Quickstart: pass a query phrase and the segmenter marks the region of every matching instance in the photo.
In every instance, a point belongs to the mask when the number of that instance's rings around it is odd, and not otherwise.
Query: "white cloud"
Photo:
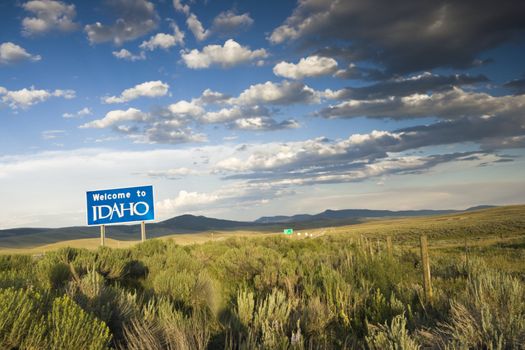
[[[265,144],[255,148],[248,154],[241,152],[240,156],[235,156],[222,160],[216,164],[216,169],[239,172],[275,170],[279,168],[297,170],[323,164],[335,164],[335,160],[341,160],[346,163],[363,158],[367,159],[374,156],[379,150],[383,155],[385,146],[398,143],[400,135],[386,131],[374,131],[368,134],[354,134],[343,140],[331,141],[322,137],[301,141],[284,143],[273,143]]]
[[[92,113],[91,109],[87,107],[85,107],[80,110],[74,113],[64,113],[62,116],[67,119],[76,118],[80,118],[86,116],[93,114]]]
[[[261,58],[267,57],[268,55],[265,49],[250,50],[248,47],[242,46],[231,38],[225,42],[223,46],[219,45],[209,45],[204,47],[201,51],[194,49],[190,51],[186,50],[181,50],[181,57],[188,68],[197,69],[207,68],[213,65],[219,65],[223,67],[229,67],[255,60]]]
[[[41,60],[41,55],[33,55],[29,53],[23,48],[11,42],[5,42],[0,45],[0,64],[8,64],[15,63],[23,61],[37,61]]]
[[[221,92],[213,91],[210,89],[205,89],[201,95],[198,99],[199,103],[201,103],[205,105],[208,104],[212,104],[216,103],[218,104],[227,102],[230,98],[231,97]]]
[[[293,79],[302,79],[308,77],[317,77],[325,75],[329,75],[335,73],[337,69],[337,62],[332,58],[316,56],[310,56],[302,59],[296,64],[283,61],[274,66],[273,71],[275,75]]]
[[[178,122],[174,123],[170,121],[162,121],[160,122],[156,122],[143,133],[134,137],[137,143],[166,144],[171,144],[194,143],[207,142],[207,136],[201,133],[195,133],[189,128],[181,128]]]
[[[186,15],[186,23],[188,28],[192,33],[197,41],[202,41],[207,39],[211,36],[217,34],[224,36],[228,35],[230,37],[239,33],[240,31],[249,27],[253,24],[253,20],[248,13],[238,14],[232,10],[222,12],[214,18],[210,29],[205,29],[202,23],[198,18],[196,14],[191,12],[190,6],[187,4],[183,4],[181,0],[173,0],[173,5],[176,11],[180,12]]]
[[[371,118],[391,118],[396,119],[417,118],[433,116],[445,119],[455,119],[463,117],[481,116],[483,115],[494,116],[494,115],[515,117],[522,114],[525,106],[525,95],[492,96],[486,93],[465,91],[459,88],[454,88],[444,92],[436,92],[432,94],[414,94],[407,96],[365,100],[348,100],[336,105],[328,107],[320,111],[319,115],[330,118],[350,118],[364,116]]]
[[[186,209],[193,209],[207,205],[215,202],[220,199],[219,195],[212,193],[211,194],[195,192],[189,192],[182,190],[175,198],[171,199],[166,199],[157,203],[157,207],[162,211],[172,212],[178,210],[182,208]]]
[[[244,91],[236,98],[231,100],[231,103],[247,105],[259,104],[263,103],[281,105],[287,105],[297,103],[315,103],[319,102],[319,93],[303,83],[297,82],[284,81],[280,83],[275,83],[268,81],[262,84],[251,85],[249,88]]]
[[[168,93],[169,85],[160,81],[148,81],[150,82],[145,82],[123,91],[120,96],[115,96],[107,97],[103,99],[104,103],[110,104],[115,103],[121,103],[128,102],[135,99],[142,97],[147,97],[151,98],[164,96]]]
[[[190,7],[186,4],[182,4],[181,0],[173,0],[173,4],[175,9],[180,12],[184,13],[187,17],[189,15],[190,11]]]
[[[84,28],[90,42],[93,44],[112,41],[116,45],[121,45],[125,42],[133,40],[142,36],[150,32],[156,28],[158,24],[159,18],[153,3],[147,0],[114,0],[109,3],[118,19],[111,25],[106,25],[99,22],[87,25]]]
[[[127,60],[132,62],[146,59],[146,54],[142,51],[138,54],[137,55],[133,54],[129,51],[126,49],[120,49],[122,50],[112,52],[113,56],[114,56],[119,59]]]
[[[237,14],[233,11],[224,11],[226,12],[221,12],[218,16],[214,18],[211,30],[214,33],[233,35],[239,32],[241,29],[249,27],[255,22],[250,16],[248,12],[240,15]]]
[[[172,114],[177,115],[193,117],[194,118],[200,116],[204,113],[204,109],[198,105],[193,101],[189,102],[184,100],[182,100],[170,105],[169,104],[168,109]]]
[[[347,183],[353,175],[353,181],[368,174],[374,177],[415,170],[432,162],[428,157],[392,155],[377,162],[361,163],[362,169],[349,169],[346,179],[334,166],[348,161],[337,157],[330,145],[339,143],[317,140],[320,155],[324,151],[329,160],[312,164],[333,165],[318,169],[326,172],[326,178],[318,174],[298,174],[309,169],[296,167],[302,163],[289,163],[289,169],[269,168],[255,174],[267,179],[255,181],[222,181],[219,174],[209,173],[219,161],[234,156],[241,162],[258,153],[279,153],[281,158],[287,158],[286,150],[280,148],[278,143],[251,143],[242,148],[235,144],[218,146],[178,147],[138,151],[125,151],[109,149],[81,149],[64,151],[32,152],[19,155],[0,156],[0,173],[3,195],[11,201],[0,212],[0,227],[12,226],[64,226],[85,224],[85,191],[104,188],[127,187],[148,183],[155,185],[157,221],[190,211],[204,215],[244,220],[264,215],[286,214],[294,212],[320,212],[327,208],[340,209],[348,208],[348,203],[359,203],[363,208],[390,209],[440,208],[462,208],[482,203],[504,204],[520,203],[524,195],[525,187],[519,173],[523,160],[494,166],[494,171],[501,175],[497,181],[482,183],[480,178],[471,183],[449,183],[437,186],[430,185],[443,177],[439,173],[430,172],[423,178],[408,174],[402,183],[410,183],[411,187],[396,188],[388,180],[378,193],[374,180],[354,186]],[[341,180],[344,184],[300,188],[313,180],[331,184]],[[446,171],[457,177],[457,172],[467,171],[463,161]],[[312,146],[302,144],[288,151],[301,154],[301,146],[306,146],[304,152],[311,153]],[[209,165],[193,163],[205,156],[210,158]],[[173,168],[165,171],[145,172],[145,169],[164,169],[168,165]],[[169,179],[170,173],[176,178],[183,178],[175,184]],[[353,140],[363,142],[366,138],[361,135]],[[256,206],[270,199],[268,206]],[[482,160],[468,163],[473,167]],[[51,219],[48,215],[62,213]],[[33,181],[37,173],[40,181]],[[200,175],[196,182],[192,175]],[[304,203],[308,203],[308,210],[304,209]],[[187,194],[180,195],[181,189]]]
[[[300,126],[298,122],[294,120],[287,120],[279,122],[270,117],[252,117],[248,118],[243,118],[235,120],[232,126],[233,128],[243,130],[259,131],[280,130],[284,129],[297,128]]]
[[[186,21],[188,27],[198,41],[202,41],[206,39],[211,35],[211,31],[209,30],[205,30],[202,24],[199,20],[195,14],[191,13],[188,17]]]
[[[146,50],[152,51],[159,48],[166,50],[178,44],[183,46],[184,42],[184,34],[175,23],[172,23],[172,27],[174,31],[174,34],[158,33],[145,42],[144,40],[140,46],[141,49]]]
[[[207,112],[203,119],[205,122],[214,123],[218,123],[230,121],[241,118],[243,114],[241,109],[237,107],[232,108],[224,108],[218,111]]]
[[[20,108],[25,109],[33,105],[47,100],[52,97],[59,97],[67,99],[71,99],[75,97],[75,90],[63,90],[59,89],[52,91],[40,89],[36,89],[32,86],[30,89],[24,88],[20,90],[10,91],[5,88],[0,87],[0,93],[2,102],[8,105],[10,108],[15,109]]]
[[[32,13],[35,17],[25,17],[22,21],[23,28],[22,33],[29,36],[31,35],[42,34],[54,30],[62,31],[65,32],[72,31],[78,28],[78,24],[73,21],[76,15],[75,5],[65,3],[61,1],[47,0],[33,0],[25,3],[22,6],[25,10]]]
[[[145,113],[140,110],[134,108],[130,108],[126,110],[114,110],[107,113],[104,118],[92,121],[84,124],[79,127],[82,128],[106,128],[111,126],[115,126],[123,122],[143,122],[149,119],[149,114]]]
[[[269,111],[265,108],[257,106],[251,107],[243,107],[235,106],[231,108],[223,108],[217,111],[211,111],[202,116],[201,121],[208,123],[221,123],[235,121],[233,120],[249,117],[265,117],[269,115]]]

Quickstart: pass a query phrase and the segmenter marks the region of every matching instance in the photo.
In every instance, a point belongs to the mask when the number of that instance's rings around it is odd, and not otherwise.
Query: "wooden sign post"
[[[141,240],[142,242],[146,241],[146,232],[145,223],[143,220],[141,223]]]
[[[101,225],[100,228],[101,242],[101,246],[104,246],[105,244],[105,225]]]
[[[426,300],[428,303],[432,303],[432,291],[431,278],[429,258],[428,249],[428,244],[426,235],[422,235],[420,238],[421,253],[421,257],[423,270],[423,282]]]

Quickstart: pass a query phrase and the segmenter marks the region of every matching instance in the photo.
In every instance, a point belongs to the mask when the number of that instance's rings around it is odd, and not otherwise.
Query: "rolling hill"
[[[465,211],[447,210],[424,210],[402,211],[356,209],[349,209],[345,210],[327,210],[321,213],[312,215],[308,214],[302,214],[290,216],[279,216],[263,217],[251,222],[235,221],[210,218],[204,216],[182,215],[160,222],[147,224],[147,238],[153,238],[176,234],[187,234],[211,231],[231,231],[246,230],[262,232],[276,232],[282,230],[284,224],[298,229],[357,224],[370,219],[414,217],[460,213]],[[20,228],[0,230],[0,247],[6,248],[33,247],[64,241],[99,237],[99,227],[75,226],[77,227],[49,228]],[[111,225],[106,228],[106,237],[121,241],[135,241],[140,233],[140,227],[137,223],[133,225]],[[480,210],[489,206],[480,206]]]

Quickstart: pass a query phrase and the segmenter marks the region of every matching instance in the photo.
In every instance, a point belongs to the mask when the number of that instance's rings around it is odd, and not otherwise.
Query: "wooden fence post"
[[[423,270],[423,281],[426,300],[428,303],[432,303],[432,290],[431,279],[430,266],[428,248],[427,236],[423,234],[420,238],[421,253],[421,257]]]
[[[467,238],[465,237],[464,247],[465,257],[465,264],[467,272],[468,274],[469,268],[469,251]]]
[[[387,253],[390,258],[391,256],[392,258],[393,254],[392,237],[390,235],[386,237],[387,249]]]
[[[104,246],[105,244],[105,225],[101,225],[100,228],[101,242],[101,246]]]
[[[143,220],[141,223],[141,240],[142,242],[146,241],[146,232],[145,223]]]

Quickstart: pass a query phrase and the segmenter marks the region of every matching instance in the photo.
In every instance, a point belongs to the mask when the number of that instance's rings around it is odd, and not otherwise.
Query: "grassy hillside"
[[[415,246],[421,234],[428,235],[432,246],[447,247],[464,246],[465,237],[470,245],[481,245],[499,242],[512,242],[525,234],[525,205],[493,208],[445,215],[388,219],[372,219],[355,221],[352,225],[344,225],[338,220],[296,224],[291,226],[298,232],[309,232],[315,236],[341,234],[356,238],[363,237],[374,239],[383,239],[387,236],[392,236],[394,243],[403,246]],[[52,244],[56,238],[42,237],[42,232],[38,231],[24,235],[12,235],[8,237],[0,237],[0,253],[13,252],[36,254],[68,246],[78,248],[96,249],[100,243],[98,228],[81,227],[76,234],[74,227],[59,237],[71,237]],[[232,228],[229,224],[227,230],[209,229],[210,223],[199,232],[170,234],[168,229],[169,225],[166,221],[166,230],[163,234],[152,235],[147,224],[149,238],[173,239],[175,243],[184,245],[205,242],[213,239],[220,240],[235,236],[282,235],[282,229],[290,226],[290,224],[265,226],[255,226],[251,228]],[[121,225],[107,227],[106,236],[106,244],[113,248],[123,248],[139,243],[140,230],[137,225],[124,226],[127,230],[125,239],[121,239]],[[291,239],[300,239],[305,237],[295,236]]]
[[[107,244],[121,249],[97,248],[98,239],[76,240],[39,248],[48,251],[43,255],[3,254],[0,260],[0,348],[15,349],[85,348],[94,349],[465,349],[523,349],[525,345],[525,233],[524,228],[525,206],[513,206],[468,213],[419,218],[373,221],[351,226],[318,228],[289,237],[275,233],[244,231],[177,235],[136,244],[108,239]],[[420,233],[429,236],[433,297],[429,300],[423,291],[421,262],[417,244]],[[395,247],[390,255],[385,242],[389,235]],[[32,248],[27,253],[36,254],[38,249]],[[76,245],[83,248],[65,248],[69,245]]]

